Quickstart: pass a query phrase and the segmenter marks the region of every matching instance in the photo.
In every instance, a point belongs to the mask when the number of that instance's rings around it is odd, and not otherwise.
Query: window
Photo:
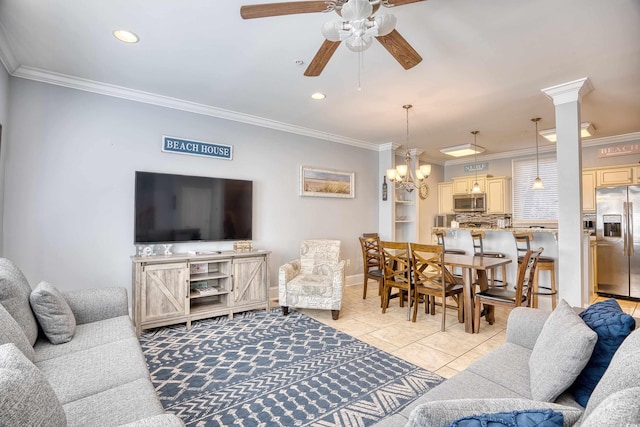
[[[532,223],[556,222],[558,218],[558,179],[556,158],[548,157],[539,159],[539,175],[544,185],[544,190],[532,190],[532,184],[536,177],[536,159],[532,158],[513,161],[513,219],[515,223],[521,222]]]

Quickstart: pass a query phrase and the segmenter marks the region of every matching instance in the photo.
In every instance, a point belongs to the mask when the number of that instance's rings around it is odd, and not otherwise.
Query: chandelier
[[[422,182],[427,179],[431,171],[431,164],[419,165],[419,160],[416,155],[416,165],[417,167],[414,174],[411,168],[412,158],[411,151],[409,147],[409,110],[413,106],[408,104],[403,106],[406,112],[406,143],[405,164],[397,165],[395,169],[387,169],[386,174],[387,178],[392,182],[395,182],[396,188],[405,190],[411,193],[414,189],[419,188]]]
[[[359,52],[366,50],[373,43],[373,37],[387,35],[395,29],[396,19],[394,15],[388,14],[381,14],[374,17],[370,16],[374,13],[374,5],[368,0],[350,0],[342,6],[340,12],[344,20],[328,22],[322,26],[322,33],[327,40],[336,42],[343,41],[351,51]]]

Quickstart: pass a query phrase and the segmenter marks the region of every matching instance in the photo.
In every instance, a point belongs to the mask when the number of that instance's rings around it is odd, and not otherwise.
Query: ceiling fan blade
[[[399,63],[406,70],[407,70],[415,66],[422,61],[422,58],[404,38],[395,30],[384,36],[377,36],[376,38]]]
[[[309,77],[319,76],[331,58],[335,51],[341,43],[340,41],[333,41],[325,40],[304,73],[305,76],[311,76]]]
[[[241,6],[240,11],[241,17],[244,19],[249,19],[284,15],[321,12],[330,10],[328,1],[297,1],[295,2],[269,3],[265,4],[247,5]]]
[[[419,2],[424,1],[426,0],[389,0],[388,3],[393,6],[400,6],[404,5]]]

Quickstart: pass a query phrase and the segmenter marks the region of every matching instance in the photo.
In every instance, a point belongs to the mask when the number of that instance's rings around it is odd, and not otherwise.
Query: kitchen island
[[[445,249],[460,249],[471,255],[474,251],[473,243],[470,233],[474,230],[480,230],[485,232],[485,237],[482,242],[485,252],[500,252],[514,261],[507,266],[507,282],[509,286],[514,285],[517,277],[517,248],[513,233],[518,232],[533,232],[532,249],[544,248],[542,255],[554,259],[556,266],[555,272],[558,291],[561,295],[562,284],[558,280],[559,263],[558,242],[558,229],[552,228],[524,228],[514,227],[508,228],[486,227],[461,227],[457,228],[433,227],[432,232],[440,230],[445,231]],[[584,239],[585,257],[585,283],[583,289],[590,302],[593,295],[593,287],[586,284],[593,283],[593,269],[589,267],[594,264],[589,247],[589,232],[585,231]],[[538,278],[540,287],[550,287],[549,273],[543,271]],[[545,309],[551,309],[551,296],[539,296],[539,307]],[[558,295],[558,301],[562,296]]]

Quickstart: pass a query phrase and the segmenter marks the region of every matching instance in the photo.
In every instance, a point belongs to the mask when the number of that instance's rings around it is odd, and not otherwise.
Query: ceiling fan
[[[422,58],[404,38],[395,30],[396,18],[390,14],[375,15],[381,5],[387,7],[394,7],[419,2],[424,0],[311,0],[301,1],[247,5],[241,7],[240,14],[243,19],[248,19],[295,14],[335,11],[342,19],[338,21],[327,22],[321,27],[325,40],[304,73],[305,76],[319,76],[342,41],[353,51],[359,52],[369,48],[374,36],[400,64],[405,69],[409,69],[421,62]]]

